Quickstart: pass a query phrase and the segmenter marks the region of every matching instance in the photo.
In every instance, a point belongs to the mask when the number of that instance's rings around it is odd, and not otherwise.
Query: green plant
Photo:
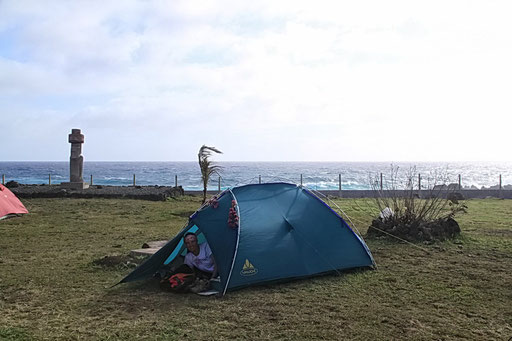
[[[222,154],[222,152],[216,148],[203,145],[199,150],[198,156],[199,164],[201,172],[201,178],[203,185],[203,199],[202,203],[205,203],[206,199],[207,190],[207,186],[211,176],[214,173],[218,173],[221,168],[220,166],[215,164],[209,159],[213,152]]]

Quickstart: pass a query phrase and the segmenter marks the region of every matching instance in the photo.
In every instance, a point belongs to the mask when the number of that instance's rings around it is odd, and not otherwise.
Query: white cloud
[[[382,2],[282,1],[240,2],[134,1],[90,1],[0,2],[0,112],[9,138],[24,146],[24,135],[19,133],[20,119],[29,132],[52,130],[64,135],[73,127],[81,127],[88,138],[88,156],[97,160],[192,160],[199,145],[209,142],[224,150],[226,160],[479,160],[508,158],[504,145],[512,106],[509,100],[512,50],[511,23],[507,16],[511,6],[505,1],[467,1],[439,2],[402,1]],[[47,148],[38,154],[40,159],[64,159],[60,140],[51,138],[41,142]],[[28,146],[20,149],[15,159],[33,159],[34,155]],[[12,153],[1,151],[0,159],[13,159]]]

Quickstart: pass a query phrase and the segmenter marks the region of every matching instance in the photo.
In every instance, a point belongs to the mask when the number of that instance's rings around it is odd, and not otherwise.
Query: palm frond
[[[204,145],[200,148],[198,155],[199,159],[202,160],[208,159],[212,154],[212,152],[218,153],[222,154],[223,153],[219,150],[217,148]]]
[[[204,145],[199,149],[198,158],[199,164],[201,172],[201,178],[203,185],[203,203],[205,202],[206,198],[207,185],[209,181],[210,177],[213,173],[218,173],[221,168],[220,166],[213,163],[209,158],[213,153],[217,153],[222,154],[221,151],[214,147]]]

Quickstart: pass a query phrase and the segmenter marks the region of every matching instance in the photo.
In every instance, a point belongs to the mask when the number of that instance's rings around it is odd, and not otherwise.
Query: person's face
[[[197,241],[197,237],[194,235],[188,235],[185,239],[185,244],[188,250],[189,251],[195,254],[199,251],[199,247]]]

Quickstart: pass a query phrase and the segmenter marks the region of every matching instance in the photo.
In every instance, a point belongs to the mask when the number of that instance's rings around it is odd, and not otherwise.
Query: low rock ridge
[[[184,195],[184,189],[180,186],[176,187],[168,186],[117,186],[93,185],[86,189],[64,189],[57,185],[33,185],[17,184],[17,186],[9,188],[18,198],[60,198],[64,197],[77,198],[117,198],[138,199],[156,201],[163,201],[169,198],[179,197]]]

